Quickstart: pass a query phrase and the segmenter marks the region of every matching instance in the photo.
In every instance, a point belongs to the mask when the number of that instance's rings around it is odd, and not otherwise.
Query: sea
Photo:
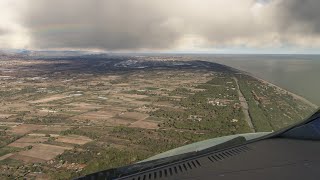
[[[221,55],[213,54],[215,55],[209,54],[211,55],[191,55],[195,58],[202,60],[223,64],[249,73],[256,77],[263,79],[291,92],[301,96],[313,103],[320,106],[320,55],[268,55],[242,55],[231,55],[219,54]]]

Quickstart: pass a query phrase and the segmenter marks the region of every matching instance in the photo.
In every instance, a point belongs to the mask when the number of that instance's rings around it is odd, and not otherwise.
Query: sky
[[[314,0],[176,0],[0,0],[0,49],[63,50],[97,50],[113,52],[186,52],[195,53],[199,52],[206,53],[317,53],[320,48],[320,0]]]

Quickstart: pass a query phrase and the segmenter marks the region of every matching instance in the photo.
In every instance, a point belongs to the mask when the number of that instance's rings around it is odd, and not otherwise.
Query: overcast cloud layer
[[[198,50],[231,47],[266,48],[273,47],[289,47],[320,48],[320,0],[314,0],[190,0],[55,0],[1,0],[0,5],[0,48],[34,48],[39,49],[62,48],[117,50]]]

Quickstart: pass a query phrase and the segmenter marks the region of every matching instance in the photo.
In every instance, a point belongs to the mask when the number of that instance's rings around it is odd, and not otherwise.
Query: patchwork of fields
[[[25,178],[53,179],[59,178],[66,179],[101,170],[121,166],[136,162],[170,149],[198,141],[225,135],[252,132],[245,115],[244,109],[248,110],[250,120],[255,131],[268,131],[277,130],[283,127],[301,120],[313,111],[315,107],[293,96],[289,93],[260,80],[218,64],[199,61],[193,61],[176,57],[165,58],[131,57],[122,57],[100,58],[88,56],[75,59],[36,60],[30,59],[14,59],[1,61],[0,80],[0,178]],[[242,101],[247,102],[248,107],[244,107]],[[243,93],[243,97],[239,97],[239,91]]]

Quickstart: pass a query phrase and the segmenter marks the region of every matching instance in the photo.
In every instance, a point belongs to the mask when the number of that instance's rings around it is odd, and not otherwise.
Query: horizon
[[[94,51],[89,50],[69,49],[60,50],[50,49],[0,49],[0,52],[5,53],[11,52],[12,53],[23,53],[24,51],[37,52],[78,52],[98,54],[151,54],[172,55],[320,55],[320,53],[319,52],[307,53],[281,52],[276,53],[260,52],[228,52],[224,53],[218,52],[200,52],[202,51],[196,52],[191,52],[183,51],[179,52],[161,51],[156,52],[140,51],[130,51],[126,52],[116,51],[100,51],[92,50]]]

